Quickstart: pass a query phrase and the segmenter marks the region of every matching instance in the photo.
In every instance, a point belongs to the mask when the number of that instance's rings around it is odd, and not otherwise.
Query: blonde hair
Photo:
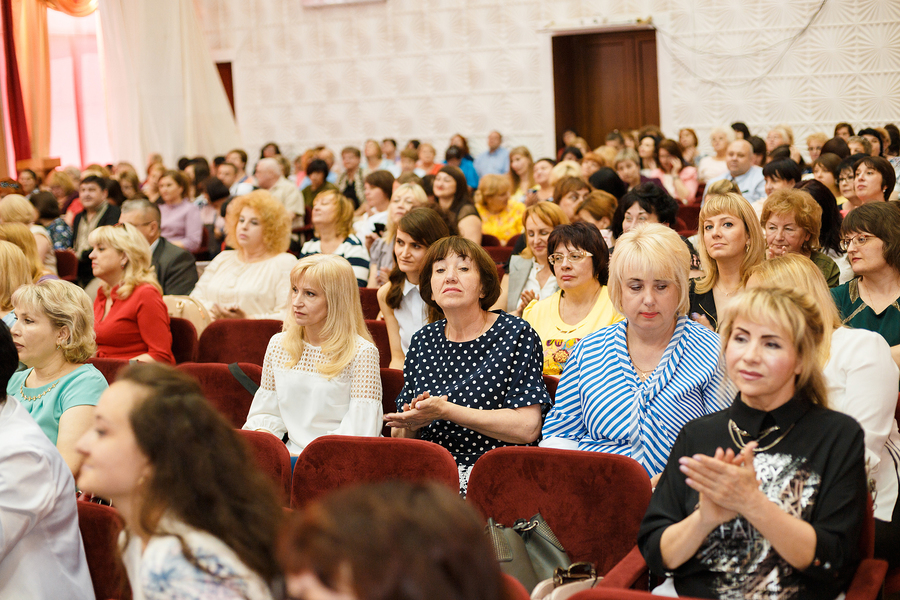
[[[45,273],[45,268],[38,253],[36,241],[33,234],[27,226],[21,223],[11,223],[6,223],[0,224],[0,239],[14,244],[21,249],[29,263],[33,282],[37,282]]]
[[[563,210],[556,204],[552,202],[539,202],[525,209],[522,218],[523,235],[527,235],[525,231],[527,220],[532,217],[554,228],[559,225],[568,224],[569,220]],[[526,247],[520,254],[521,258],[529,259],[533,259],[533,253],[526,243]]]
[[[12,297],[12,302],[17,311],[26,308],[43,312],[56,328],[66,327],[69,335],[64,342],[59,345],[65,360],[70,363],[83,363],[96,352],[93,308],[91,300],[85,291],[76,285],[62,280],[48,280],[35,284],[26,285],[16,290]]]
[[[568,177],[574,177],[581,178],[583,173],[582,169],[580,164],[574,161],[568,160],[570,161],[562,161],[555,165],[551,170],[549,178],[549,182],[550,186],[555,186],[557,182]]]
[[[60,187],[67,196],[75,191],[75,186],[70,176],[65,171],[59,170],[53,170],[48,175],[45,182],[48,187],[51,187],[55,185]]]
[[[740,188],[735,182],[727,179],[723,179],[712,182],[708,185],[706,195],[710,196],[714,194],[718,195],[732,193],[740,194]]]
[[[227,244],[237,250],[239,256],[243,256],[244,251],[237,241],[236,231],[241,211],[245,208],[249,208],[255,211],[259,217],[263,231],[263,243],[268,254],[280,254],[287,251],[290,245],[291,225],[291,219],[285,207],[279,202],[267,190],[256,190],[245,195],[237,197],[230,203],[226,212],[226,220]]]
[[[323,361],[317,365],[318,371],[329,380],[335,377],[355,358],[357,350],[356,335],[372,343],[372,338],[366,326],[363,316],[359,290],[355,275],[349,262],[341,256],[326,254],[316,254],[305,257],[296,263],[290,274],[291,288],[298,287],[302,280],[308,277],[310,283],[322,289],[326,301],[327,313],[322,331],[322,348]],[[283,367],[291,368],[299,362],[306,342],[304,328],[297,323],[293,315],[289,313],[284,318],[284,346],[290,357]]]
[[[132,225],[125,223],[121,223],[111,226],[100,226],[90,233],[88,240],[92,246],[103,245],[109,246],[124,256],[127,260],[122,278],[118,286],[117,295],[124,300],[129,297],[136,287],[142,284],[148,284],[154,287],[162,294],[162,289],[157,279],[154,268],[151,263],[151,256],[149,243],[140,231]],[[108,295],[110,289],[109,285],[104,283],[103,288]]]
[[[408,192],[414,196],[417,205],[413,208],[424,207],[428,205],[428,198],[424,190],[419,184],[413,183],[406,183],[398,186],[392,193],[391,200],[395,197],[404,192]],[[389,208],[384,238],[384,242],[392,242],[395,238],[398,225],[393,219]]]
[[[807,136],[806,140],[807,144],[811,141],[817,141],[823,144],[829,139],[825,133],[821,132],[815,132]]]
[[[512,191],[512,186],[509,178],[503,175],[491,174],[485,174],[479,181],[479,186],[475,193],[475,204],[483,207],[487,207],[487,199]]]
[[[354,208],[352,202],[338,190],[326,190],[316,196],[316,201],[329,196],[333,196],[335,204],[335,226],[337,233],[340,238],[346,238],[353,232],[353,224]],[[316,232],[317,238],[320,234]]]
[[[823,324],[827,325],[823,332],[823,343],[819,345],[820,366],[824,367],[830,355],[830,345],[833,331],[842,325],[839,313],[821,270],[808,258],[798,253],[789,253],[760,263],[748,270],[746,282],[752,277],[756,287],[775,287],[787,289],[800,289],[810,294],[820,312]]]
[[[0,271],[3,275],[0,279],[0,310],[8,311],[13,309],[12,297],[15,291],[22,286],[32,283],[31,265],[21,249],[13,243],[6,241],[0,241]]]
[[[622,297],[626,279],[637,277],[647,279],[671,281],[679,288],[679,303],[676,310],[676,316],[686,315],[690,305],[689,294],[689,283],[690,253],[687,246],[677,233],[667,226],[660,224],[645,224],[637,227],[623,234],[616,242],[616,246],[610,262],[609,275],[609,294],[614,307],[624,315]]]
[[[803,242],[801,248],[802,252],[810,252],[820,247],[819,239],[822,217],[822,208],[808,192],[792,188],[787,188],[774,191],[764,202],[760,219],[760,224],[764,227],[769,219],[774,215],[793,215],[797,225],[805,230],[809,235],[808,239]]]
[[[719,277],[717,262],[710,258],[705,244],[704,233],[704,222],[712,217],[724,214],[732,215],[743,222],[748,239],[748,243],[745,254],[740,266],[740,271],[742,278],[749,268],[763,261],[765,250],[765,241],[760,227],[757,226],[757,219],[755,211],[748,201],[740,193],[734,192],[719,194],[707,194],[706,201],[699,214],[699,238],[698,251],[703,269],[704,275],[695,281],[695,291],[700,294],[706,293],[714,287]]]
[[[24,196],[17,194],[11,194],[4,197],[0,202],[0,222],[5,223],[19,223],[29,225],[35,222],[38,216],[38,213],[34,206]]]
[[[526,188],[532,188],[535,184],[533,173],[534,159],[526,146],[520,146],[512,149],[509,153],[510,160],[509,177],[513,192],[517,191],[522,186],[522,181],[520,177],[512,168],[511,163],[513,157],[518,155],[527,158],[529,163],[526,173]]]
[[[756,287],[741,291],[724,310],[724,316],[720,323],[720,330],[723,352],[727,354],[727,347],[731,337],[735,321],[740,318],[758,324],[767,324],[781,330],[793,344],[801,369],[795,380],[795,395],[801,395],[814,404],[828,408],[827,390],[817,348],[822,343],[825,326],[822,319],[822,313],[811,295],[794,288],[778,287]]]

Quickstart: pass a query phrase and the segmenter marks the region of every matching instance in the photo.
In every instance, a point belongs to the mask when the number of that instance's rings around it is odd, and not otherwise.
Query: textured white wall
[[[553,151],[552,74],[549,61],[550,38],[558,31],[594,31],[606,23],[651,16],[657,26],[662,128],[673,137],[681,125],[695,128],[706,148],[709,129],[741,119],[761,138],[771,126],[785,122],[795,129],[795,143],[805,148],[805,134],[821,130],[830,135],[836,122],[846,119],[857,126],[900,121],[900,0],[827,0],[810,29],[790,46],[786,41],[798,34],[822,3],[817,0],[392,0],[379,3],[304,9],[301,0],[194,0],[215,59],[233,61],[236,113],[246,148],[253,157],[265,141],[275,140],[289,156],[315,144],[326,143],[334,150],[349,144],[360,146],[366,138],[395,137],[401,144],[413,137],[434,143],[440,154],[456,131],[468,137],[474,153],[483,150],[489,129],[502,130],[507,146],[525,144],[538,156]]]

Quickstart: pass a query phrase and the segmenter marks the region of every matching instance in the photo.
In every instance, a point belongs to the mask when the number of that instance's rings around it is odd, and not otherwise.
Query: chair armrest
[[[647,589],[647,577],[649,570],[647,565],[637,546],[634,546],[630,552],[618,563],[611,569],[597,585],[599,587],[626,588],[632,588],[643,578],[643,584],[639,587],[643,589]]]
[[[888,568],[888,564],[885,560],[871,559],[864,559],[860,564],[853,578],[849,588],[846,594],[846,600],[874,600],[880,596],[883,584]]]

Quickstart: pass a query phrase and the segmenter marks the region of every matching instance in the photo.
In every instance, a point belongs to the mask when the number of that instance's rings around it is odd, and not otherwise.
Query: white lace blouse
[[[334,434],[378,437],[382,428],[382,391],[377,347],[360,337],[356,339],[357,355],[340,374],[329,380],[320,374],[316,365],[325,359],[320,347],[306,344],[297,364],[289,368],[284,367],[290,358],[283,344],[284,333],[278,333],[270,340],[264,360],[261,384],[253,399],[244,429],[268,431],[280,438],[288,434],[287,448],[293,456],[299,454],[309,442],[320,436]]]

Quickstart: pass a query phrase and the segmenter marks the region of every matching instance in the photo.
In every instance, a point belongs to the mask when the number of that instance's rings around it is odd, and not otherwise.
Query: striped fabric
[[[357,280],[359,287],[366,287],[369,275],[369,255],[364,245],[356,235],[351,234],[340,244],[332,254],[342,256],[350,262]],[[317,237],[304,243],[301,249],[300,258],[310,255],[321,253],[321,241]]]
[[[579,450],[613,453],[629,456],[642,464],[652,477],[664,470],[671,447],[684,424],[693,419],[725,408],[731,401],[728,391],[719,392],[724,380],[724,364],[720,362],[720,342],[717,334],[685,317],[679,317],[672,337],[657,368],[645,382],[641,382],[629,359],[626,342],[626,321],[606,327],[582,339],[569,357],[556,394],[555,404],[547,416],[543,428],[543,437],[552,447],[555,438],[561,438],[557,447],[577,445]]]

